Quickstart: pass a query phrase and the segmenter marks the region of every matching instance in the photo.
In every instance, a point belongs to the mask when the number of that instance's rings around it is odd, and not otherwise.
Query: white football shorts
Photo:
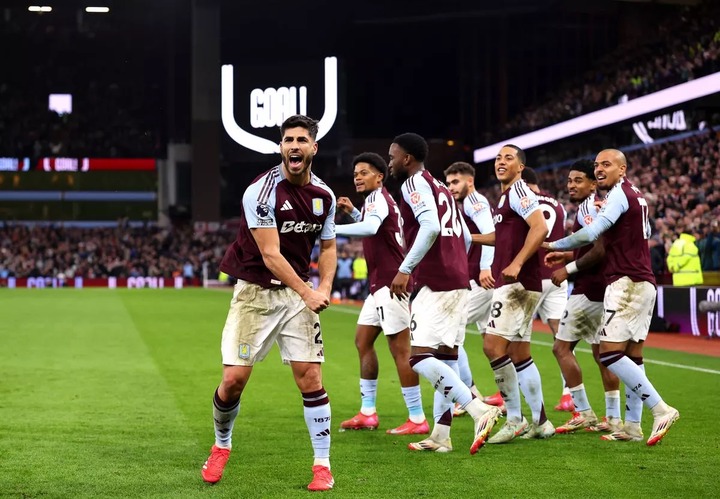
[[[278,344],[283,362],[287,364],[292,361],[305,362],[324,362],[323,342],[318,314],[311,311],[296,292],[289,288],[266,289],[258,285],[239,279],[235,286],[230,308],[222,334],[221,350],[223,365],[251,366],[264,359],[274,343]]]
[[[556,339],[571,343],[583,340],[592,345],[599,343],[598,335],[603,316],[603,303],[591,301],[584,295],[579,294],[570,296],[564,313],[560,323]]]
[[[389,288],[384,286],[366,298],[357,321],[357,325],[364,325],[380,327],[386,336],[394,335],[409,327],[410,323],[410,314],[409,310],[408,299],[401,300],[396,296],[391,297]]]
[[[536,311],[543,323],[547,324],[548,320],[554,319],[558,320],[562,317],[568,301],[568,282],[564,280],[560,287],[554,285],[550,279],[542,279],[542,293]]]
[[[410,305],[411,315],[410,329],[411,333],[411,346],[435,348],[436,349],[442,345],[452,348],[463,344],[465,335],[465,329],[467,322],[467,308],[469,291],[465,289],[446,291],[433,291],[425,285],[419,291]]]
[[[628,277],[623,277],[607,286],[604,297],[604,314],[599,339],[603,342],[618,342],[632,341],[637,342],[644,341],[648,334],[657,293],[655,286],[647,281],[634,282]]]
[[[534,313],[541,295],[540,291],[527,291],[520,282],[510,283],[494,289],[486,333],[500,336],[512,342],[530,342],[532,334],[532,325]]]
[[[470,288],[468,303],[468,325],[475,323],[480,333],[484,334],[486,328],[492,301],[493,289],[486,289],[479,285],[474,280],[470,280]]]

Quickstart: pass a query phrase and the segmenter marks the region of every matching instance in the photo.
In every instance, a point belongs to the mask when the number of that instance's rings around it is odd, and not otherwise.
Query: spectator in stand
[[[696,236],[689,230],[681,225],[677,226],[678,238],[673,242],[668,254],[667,261],[668,269],[672,273],[674,286],[690,286],[703,284],[703,276],[700,259],[696,243]]]
[[[344,247],[339,253],[337,260],[337,268],[335,278],[334,291],[339,293],[342,300],[350,298],[351,294],[351,289],[353,282],[353,259]]]
[[[357,252],[352,264],[354,284],[353,288],[355,292],[352,299],[359,300],[364,300],[367,295],[367,291],[368,271],[367,262],[362,252]]]
[[[707,226],[701,228],[703,235],[702,239],[697,244],[701,261],[702,270],[707,271],[720,271],[720,234],[718,231],[720,223],[715,219],[708,230]]]
[[[193,264],[190,260],[186,260],[183,266],[182,274],[185,284],[188,285],[192,284],[193,279],[195,275]]]
[[[650,249],[651,267],[656,278],[662,277],[667,271],[665,264],[666,257],[665,254],[665,248],[659,237],[652,237],[647,241]]]

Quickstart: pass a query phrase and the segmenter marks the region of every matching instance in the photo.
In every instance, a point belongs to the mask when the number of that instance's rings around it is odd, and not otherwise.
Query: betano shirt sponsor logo
[[[316,224],[303,221],[296,222],[294,221],[285,221],[281,227],[280,233],[291,233],[289,232],[301,233],[320,232],[322,229],[322,224]]]

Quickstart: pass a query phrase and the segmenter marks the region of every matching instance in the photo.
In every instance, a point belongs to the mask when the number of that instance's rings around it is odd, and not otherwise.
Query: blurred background
[[[476,166],[476,185],[493,201],[498,195],[491,162],[501,143],[513,142],[527,150],[528,164],[540,172],[541,186],[566,204],[570,228],[575,212],[564,191],[568,165],[578,158],[592,158],[602,148],[615,147],[627,152],[630,178],[647,194],[655,231],[651,243],[657,276],[669,282],[665,256],[681,230],[695,235],[704,271],[720,271],[720,153],[717,134],[720,123],[720,5],[710,0],[627,1],[609,0],[401,1],[316,2],[203,0],[67,0],[37,4],[28,1],[3,0],[0,10],[0,277],[105,277],[154,276],[200,278],[203,266],[212,273],[233,237],[243,191],[254,177],[278,162],[279,123],[299,111],[321,120],[320,150],[312,169],[340,195],[353,195],[351,159],[360,152],[373,151],[385,156],[393,136],[410,130],[426,137],[431,147],[427,167],[439,178],[450,163],[464,160]],[[340,241],[351,260],[359,256],[358,242]]]

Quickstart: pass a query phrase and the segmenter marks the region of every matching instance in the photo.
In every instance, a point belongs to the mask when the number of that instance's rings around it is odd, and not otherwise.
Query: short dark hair
[[[414,133],[404,133],[393,138],[393,143],[397,144],[409,154],[413,156],[418,162],[422,162],[427,158],[428,152],[428,144],[422,136]]]
[[[318,132],[318,121],[304,115],[294,115],[289,117],[282,123],[280,131],[281,131],[281,140],[284,136],[286,129],[300,127],[306,129],[309,133],[314,142],[316,139]]]
[[[474,177],[475,173],[475,168],[468,163],[464,162],[453,162],[448,168],[444,170],[444,174],[447,178],[448,175],[455,174],[468,175]]]
[[[388,169],[386,161],[379,154],[371,152],[363,152],[355,157],[352,163],[354,168],[360,162],[368,163],[378,171],[378,172],[383,174],[386,179]]]
[[[519,160],[520,160],[520,163],[525,164],[526,162],[526,155],[524,151],[519,147],[515,145],[511,144],[506,144],[502,147],[509,147],[515,149]]]
[[[594,170],[594,161],[587,159],[581,159],[574,162],[570,167],[569,171],[577,171],[585,174],[590,181],[596,181]]]
[[[521,177],[526,183],[530,184],[539,185],[538,178],[536,173],[533,168],[525,166],[521,173]]]

